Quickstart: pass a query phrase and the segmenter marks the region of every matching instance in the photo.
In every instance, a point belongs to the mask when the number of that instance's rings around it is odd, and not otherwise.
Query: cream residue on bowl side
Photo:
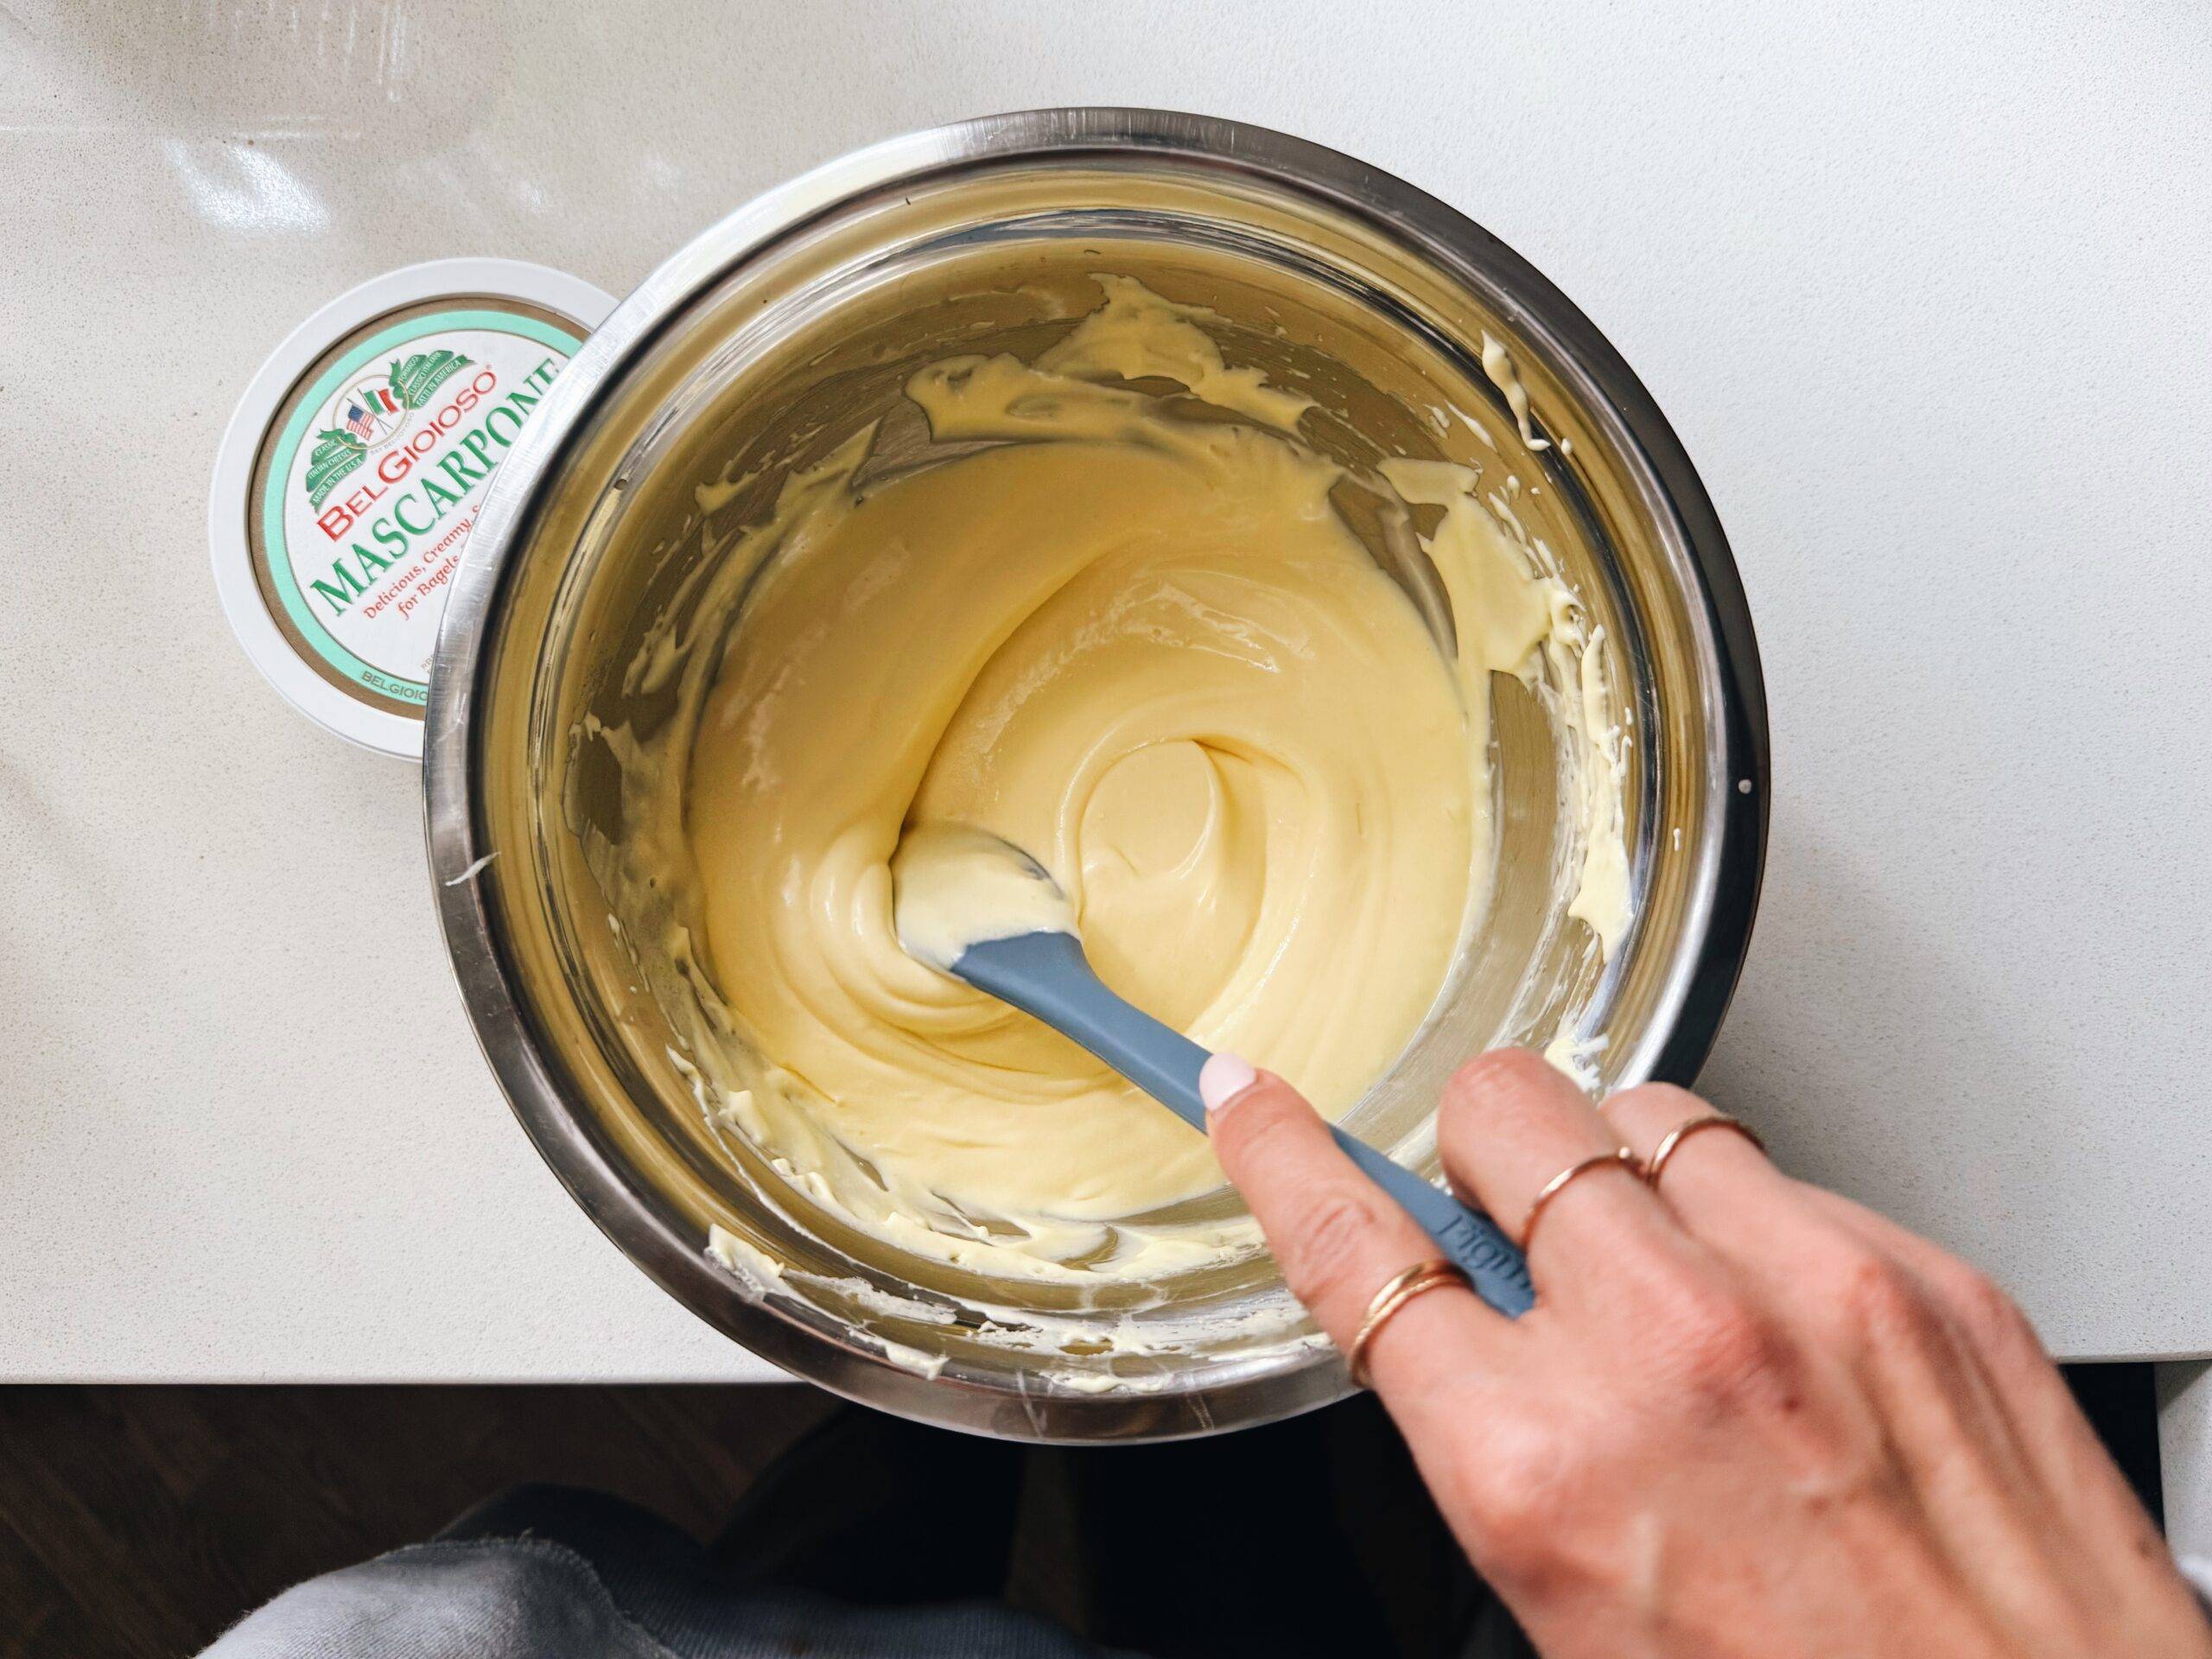
[[[1578,758],[1567,811],[1581,873],[1573,911],[1611,951],[1628,918],[1619,734],[1605,725],[1599,646],[1567,585],[1474,469],[1441,461],[1385,461],[1380,483],[1443,516],[1421,544],[1443,584],[1458,641],[1446,661],[1419,612],[1336,519],[1328,493],[1348,475],[1296,436],[1309,401],[1225,365],[1198,308],[1173,305],[1129,277],[1103,277],[1106,302],[1038,359],[959,358],[921,372],[908,386],[936,441],[997,444],[885,482],[868,476],[873,427],[785,482],[772,513],[702,560],[626,668],[626,690],[673,690],[676,715],[648,738],[587,718],[577,740],[605,743],[622,770],[622,835],[589,846],[593,871],[683,1051],[679,1062],[716,1126],[755,1147],[791,1189],[765,1197],[803,1230],[811,1204],[898,1248],[995,1277],[1083,1285],[1165,1278],[1256,1249],[1251,1222],[1154,1215],[1219,1185],[1205,1141],[1043,1029],[907,959],[892,934],[890,855],[910,817],[976,822],[1035,853],[1069,895],[1109,981],[1205,1041],[1276,1063],[1340,1112],[1385,1068],[1429,1007],[1488,899],[1488,680],[1500,671],[1539,686]],[[1203,524],[1210,541],[1116,537],[1092,519],[1130,506],[1106,471]],[[1292,804],[1321,764],[1357,771],[1357,810],[1314,830]],[[991,501],[1056,502],[1070,522],[1008,576],[1020,525],[991,523]],[[1407,853],[1405,893],[1382,876],[1332,896],[1316,887],[1381,837]],[[1071,755],[1052,749],[1070,713],[1093,671],[1127,692]],[[981,1316],[985,1339],[1063,1346],[1078,1325],[1005,1308]],[[728,1234],[714,1254],[766,1294],[802,1294],[801,1276]],[[1314,677],[1287,738],[1269,732],[1266,704],[1315,663],[1360,666],[1340,687]],[[1166,378],[1236,420],[1194,422],[1128,383]],[[774,738],[777,720],[828,718],[835,766]],[[959,546],[925,545],[931,514],[967,514]],[[1180,977],[1147,979],[1146,953],[1165,928]],[[1270,1020],[1287,964],[1321,977]],[[1204,731],[1178,731],[1172,697],[1202,694]],[[929,569],[964,548],[982,550],[947,582]],[[1129,1162],[1135,1179],[1095,1179],[1106,1153]],[[1159,652],[1185,653],[1166,681],[1145,670]],[[870,639],[871,607],[900,626]],[[1414,756],[1401,778],[1377,748]],[[1345,964],[1385,976],[1374,995]]]

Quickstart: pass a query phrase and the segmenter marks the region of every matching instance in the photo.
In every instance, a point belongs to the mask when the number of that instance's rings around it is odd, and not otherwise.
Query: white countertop
[[[2212,1352],[2212,901],[2203,617],[2211,610],[2212,16],[2187,8],[2116,22],[2034,20],[2017,6],[1871,3],[1818,18],[1770,6],[1025,5],[714,4],[550,8],[403,1],[146,9],[14,0],[0,25],[0,1376],[10,1378],[715,1378],[767,1375],[630,1268],[543,1170],[480,1064],[448,974],[424,874],[416,770],[329,739],[276,700],[230,639],[207,575],[203,495],[221,423],[263,356],[297,320],[345,286],[404,262],[467,252],[540,259],[620,293],[702,225],[768,184],[874,137],[969,114],[1044,103],[1128,102],[1197,109],[1282,127],[1359,154],[1463,207],[1545,270],[1619,346],[1683,435],[1733,538],[1764,649],[1776,750],[1772,850],[1758,939],[1707,1085],[1765,1129],[1784,1164],[1859,1195],[1992,1268],[2071,1357]]]

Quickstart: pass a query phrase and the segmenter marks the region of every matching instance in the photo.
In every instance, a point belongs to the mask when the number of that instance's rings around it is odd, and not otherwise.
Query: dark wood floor
[[[826,1395],[797,1388],[47,1388],[0,1387],[0,1659],[175,1659],[194,1652],[243,1612],[296,1580],[430,1535],[484,1497],[528,1480],[586,1485],[641,1503],[705,1540],[718,1531],[737,1497],[768,1462],[837,1408]],[[2155,1515],[2160,1498],[2151,1367],[2117,1365],[2068,1368],[2075,1394]]]
[[[796,1388],[0,1388],[0,1655],[9,1659],[173,1659],[195,1652],[245,1611],[298,1580],[429,1535],[483,1497],[528,1479],[587,1485],[641,1502],[703,1538],[711,1535],[760,1467],[834,1408],[829,1396]]]

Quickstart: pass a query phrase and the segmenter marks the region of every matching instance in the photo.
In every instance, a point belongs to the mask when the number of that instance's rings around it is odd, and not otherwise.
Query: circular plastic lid
[[[243,396],[218,451],[208,524],[216,585],[230,623],[250,657],[286,699],[327,728],[374,750],[419,760],[431,658],[448,583],[465,550],[490,476],[561,369],[616,302],[582,280],[526,262],[474,257],[434,261],[391,271],[352,289],[308,317],[270,357]]]

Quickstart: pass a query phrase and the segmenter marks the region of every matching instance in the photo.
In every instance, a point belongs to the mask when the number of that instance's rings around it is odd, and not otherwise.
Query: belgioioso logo
[[[422,407],[445,380],[473,360],[451,350],[437,350],[393,359],[388,369],[369,374],[340,390],[325,410],[323,427],[316,432],[302,485],[313,505],[319,510],[334,488],[402,432],[407,413]]]

